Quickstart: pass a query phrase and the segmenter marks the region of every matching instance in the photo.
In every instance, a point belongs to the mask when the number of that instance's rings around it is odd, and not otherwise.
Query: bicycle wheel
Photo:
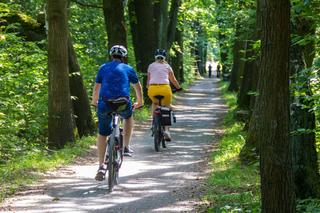
[[[108,146],[108,154],[109,158],[108,163],[108,182],[109,192],[112,192],[113,190],[114,185],[116,185],[117,180],[117,170],[116,165],[117,153],[115,149],[115,142],[114,138],[110,138],[110,140]]]
[[[154,143],[155,151],[159,152],[160,148],[161,136],[161,125],[159,116],[155,116],[154,119],[154,129],[153,127],[154,135]]]
[[[162,126],[161,129],[162,130],[161,133],[161,137],[162,147],[165,148],[166,148],[166,142],[163,134],[164,130]]]

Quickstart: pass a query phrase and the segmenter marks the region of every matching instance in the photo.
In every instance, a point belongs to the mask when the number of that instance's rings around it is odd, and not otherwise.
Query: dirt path
[[[38,185],[5,201],[0,210],[11,212],[111,212],[195,212],[199,202],[199,198],[203,193],[205,178],[207,176],[209,151],[219,135],[219,124],[226,109],[218,92],[217,79],[206,79],[196,82],[189,90],[177,97],[176,107],[180,110],[176,110],[177,122],[171,130],[173,141],[167,144],[168,148],[156,153],[153,147],[153,139],[150,135],[149,125],[145,124],[139,125],[134,133],[133,141],[134,157],[130,158],[126,157],[120,175],[120,185],[116,186],[113,193],[108,194],[106,182],[95,182],[94,177],[97,167],[94,148],[87,157],[79,159],[75,165],[62,168],[55,172],[46,175],[45,179]]]

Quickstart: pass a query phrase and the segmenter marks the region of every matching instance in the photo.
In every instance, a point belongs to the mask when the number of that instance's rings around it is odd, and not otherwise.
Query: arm
[[[143,95],[142,88],[140,82],[137,83],[132,85],[135,91],[135,92],[137,99],[137,103],[134,103],[134,104],[133,108],[136,109],[142,107],[144,103],[143,99]]]
[[[174,74],[172,70],[170,71],[169,72],[169,79],[172,84],[173,84],[176,89],[181,89],[181,87],[177,80],[176,79]]]
[[[98,99],[99,97],[99,93],[101,86],[101,84],[99,83],[95,83],[93,90],[92,99],[91,105],[96,106],[97,106]]]

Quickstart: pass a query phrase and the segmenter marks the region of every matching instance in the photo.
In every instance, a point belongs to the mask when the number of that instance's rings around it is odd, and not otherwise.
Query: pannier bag
[[[165,107],[161,107],[161,124],[165,126],[170,126],[172,125],[171,120],[172,112],[170,108]]]

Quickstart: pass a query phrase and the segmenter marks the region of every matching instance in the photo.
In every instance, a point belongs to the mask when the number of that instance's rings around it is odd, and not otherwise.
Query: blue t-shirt
[[[118,61],[112,61],[106,63],[101,66],[96,77],[96,83],[100,83],[101,85],[99,97],[105,99],[113,99],[121,97],[130,97],[130,83],[135,84],[139,81],[136,73],[134,69],[130,66],[126,64],[122,63]]]

